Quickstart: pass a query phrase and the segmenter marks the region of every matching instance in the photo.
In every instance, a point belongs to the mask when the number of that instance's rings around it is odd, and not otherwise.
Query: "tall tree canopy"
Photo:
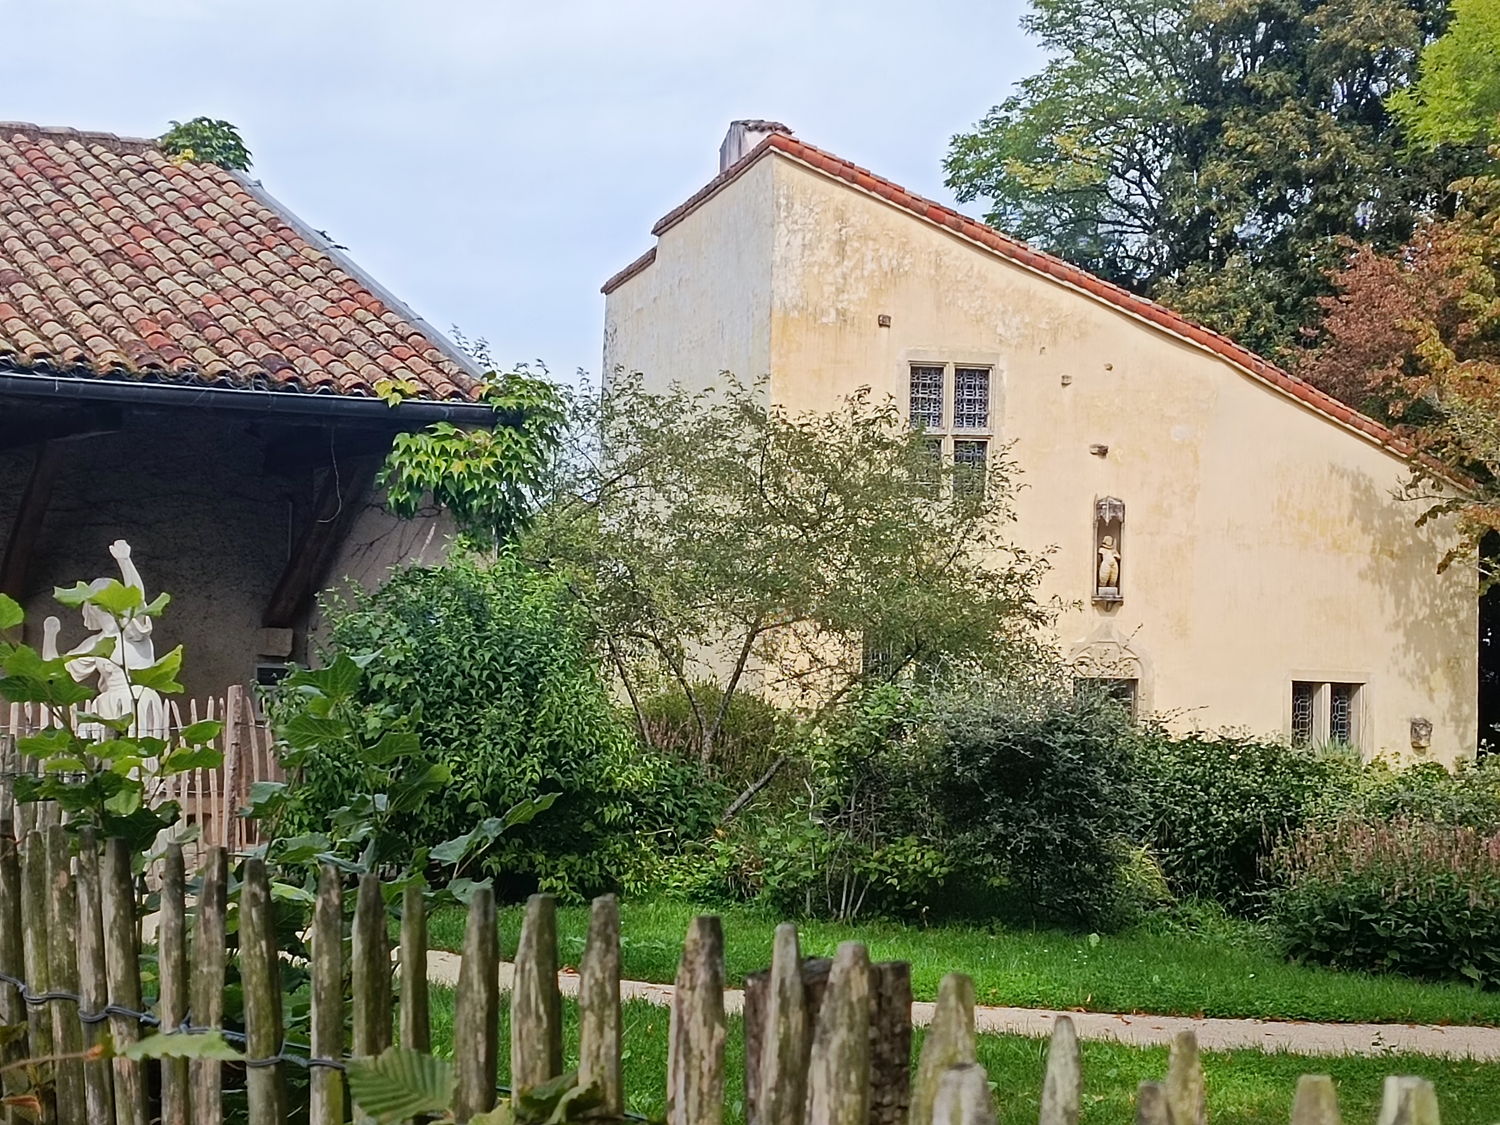
[[[1414,85],[1395,93],[1388,104],[1414,141],[1424,146],[1475,145],[1500,141],[1500,4],[1492,0],[1453,0],[1453,22],[1444,35],[1425,49],[1420,60],[1420,78]]]
[[[1327,271],[1338,263],[1343,238],[1391,249],[1410,236],[1416,216],[1440,197],[1453,172],[1445,153],[1404,153],[1404,135],[1384,105],[1388,96],[1415,80],[1420,49],[1444,29],[1448,0],[1035,0],[1024,27],[1048,48],[1052,59],[968,133],[954,137],[946,162],[949,184],[963,200],[989,199],[989,221],[1104,277],[1151,295],[1269,355],[1292,347],[1318,315],[1317,299],[1330,293]]]

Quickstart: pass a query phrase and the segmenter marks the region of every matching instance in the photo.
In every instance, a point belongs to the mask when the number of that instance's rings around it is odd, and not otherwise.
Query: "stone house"
[[[117,573],[108,545],[128,539],[150,595],[166,590],[174,599],[158,631],[163,645],[186,645],[184,681],[190,696],[217,694],[306,655],[318,591],[338,578],[374,581],[396,561],[438,557],[444,536],[437,520],[396,521],[381,509],[374,478],[394,435],[439,420],[492,426],[494,413],[476,399],[482,373],[463,354],[243,174],[170,158],[152,141],[0,123],[0,590],[27,606],[29,640],[37,642],[54,586]],[[82,637],[77,617],[64,612],[63,647]],[[388,380],[410,395],[394,407],[379,396]]]
[[[1178,728],[1231,728],[1447,761],[1473,756],[1476,747],[1477,585],[1471,564],[1437,571],[1453,531],[1439,521],[1417,527],[1421,507],[1396,496],[1409,477],[1408,449],[1399,436],[1217,333],[800,140],[778,123],[751,120],[733,124],[720,152],[720,175],[654,225],[655,246],[605,284],[604,370],[638,372],[650,383],[707,386],[722,372],[766,381],[770,400],[793,412],[827,410],[858,387],[894,397],[926,431],[939,455],[981,467],[999,443],[1008,443],[1023,473],[1017,536],[1029,548],[1057,548],[1046,591],[1072,606],[1061,618],[1059,642],[1081,678],[1106,680],[1137,712],[1160,715]]]

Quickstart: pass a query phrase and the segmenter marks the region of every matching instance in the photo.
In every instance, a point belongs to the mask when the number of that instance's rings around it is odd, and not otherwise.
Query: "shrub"
[[[942,822],[945,845],[959,867],[955,884],[968,889],[971,905],[1000,909],[1006,917],[1106,928],[1124,922],[1129,906],[1125,869],[1132,863],[1126,835],[1133,820],[1128,721],[1118,703],[1095,692],[1056,699],[1038,707],[994,696],[969,697],[944,706],[934,720],[937,741],[930,799]],[[998,896],[992,905],[975,896],[977,888],[987,888]]]
[[[1310,819],[1331,790],[1353,788],[1358,772],[1357,762],[1346,754],[1307,751],[1274,741],[1261,741],[1225,734],[1173,738],[1158,730],[1145,730],[1136,738],[1133,771],[1139,815],[1134,834],[1156,857],[1173,891],[1183,897],[1205,897],[1236,913],[1255,913],[1265,908],[1265,863],[1278,841]]]
[[[885,684],[855,694],[791,750],[799,759],[788,773],[801,784],[763,792],[754,804],[720,829],[711,840],[666,865],[660,880],[665,890],[701,901],[754,899],[781,913],[844,920],[870,914],[909,916],[925,912],[952,867],[931,826],[917,696],[898,684]]]
[[[724,722],[714,741],[712,769],[731,787],[744,787],[760,777],[786,749],[794,724],[791,716],[778,706],[743,689],[731,697]],[[683,760],[698,760],[701,756],[699,745],[699,730],[692,713],[693,703],[703,710],[721,705],[721,690],[712,683],[694,684],[692,704],[682,688],[664,691],[642,701],[640,717],[646,743]]]
[[[1273,868],[1280,885],[1273,896],[1273,917],[1291,956],[1343,968],[1399,972],[1419,977],[1468,979],[1483,987],[1500,987],[1500,835],[1487,835],[1468,828],[1404,821],[1361,820],[1305,828],[1274,853]]]
[[[333,648],[367,660],[361,692],[368,707],[409,715],[421,748],[413,769],[445,764],[452,781],[393,825],[411,850],[449,840],[530,797],[558,794],[548,811],[504,837],[484,860],[489,872],[571,896],[634,882],[656,848],[702,833],[721,799],[696,768],[643,752],[618,715],[591,653],[585,623],[564,582],[503,556],[490,564],[463,557],[439,568],[405,568],[374,593],[357,593],[330,606]],[[347,777],[356,765],[325,754],[304,764],[291,793],[294,817],[315,828],[328,809],[341,806]],[[297,699],[284,695],[272,704],[273,714],[295,711]]]
[[[1349,818],[1390,821],[1401,819],[1472,828],[1486,835],[1500,831],[1500,761],[1486,758],[1477,763],[1460,762],[1452,771],[1435,763],[1421,763],[1396,769],[1380,761],[1367,764],[1362,770],[1326,791],[1315,805],[1314,817],[1328,824]]]

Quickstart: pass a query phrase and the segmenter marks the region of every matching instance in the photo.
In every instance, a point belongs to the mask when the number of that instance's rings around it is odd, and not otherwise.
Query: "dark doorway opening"
[[[1500,751],[1500,582],[1480,595],[1478,610],[1478,747],[1480,756]],[[1500,567],[1500,536],[1491,531],[1481,542],[1480,549],[1483,573],[1495,573]]]

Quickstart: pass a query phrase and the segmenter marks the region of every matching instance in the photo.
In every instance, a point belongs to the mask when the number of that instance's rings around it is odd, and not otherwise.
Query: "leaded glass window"
[[[1329,742],[1352,746],[1356,740],[1355,720],[1358,685],[1341,683],[1330,684],[1330,719]]]
[[[941,366],[925,366],[913,365],[910,369],[909,400],[910,423],[914,428],[941,429],[944,423],[943,397],[945,368]]]
[[[953,441],[954,477],[954,489],[956,493],[966,495],[982,495],[985,487],[985,475],[988,442],[983,440],[960,440]]]
[[[1317,685],[1309,682],[1292,682],[1292,740],[1295,745],[1304,746],[1312,743],[1314,736],[1314,716]]]
[[[965,430],[987,430],[989,426],[990,370],[986,368],[956,367],[954,378],[954,428]]]

